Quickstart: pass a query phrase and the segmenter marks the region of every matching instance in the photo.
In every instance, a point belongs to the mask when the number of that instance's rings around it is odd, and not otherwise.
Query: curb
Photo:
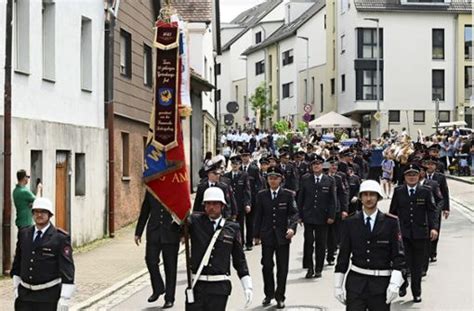
[[[118,282],[111,286],[107,288],[98,294],[95,295],[82,302],[78,303],[74,305],[69,308],[70,311],[76,311],[83,310],[92,306],[101,300],[111,295],[120,290],[131,283],[145,275],[148,274],[148,269],[144,267],[144,269],[130,276],[123,280]],[[184,246],[178,253],[178,257],[185,252]],[[160,262],[159,266],[163,266],[163,262]]]
[[[473,179],[473,181],[469,180],[465,178],[460,177],[451,175],[446,175],[445,174],[446,178],[469,184],[474,185],[474,176],[473,178],[472,176],[469,178]]]

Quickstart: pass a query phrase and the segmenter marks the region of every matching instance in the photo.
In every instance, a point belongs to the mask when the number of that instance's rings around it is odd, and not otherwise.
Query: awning
[[[358,128],[362,125],[358,122],[333,111],[332,111],[312,121],[308,124],[310,128]]]

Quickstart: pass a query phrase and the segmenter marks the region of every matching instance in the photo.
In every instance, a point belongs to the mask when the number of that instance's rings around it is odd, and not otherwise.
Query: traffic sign
[[[309,113],[305,113],[303,116],[303,120],[306,122],[310,122],[311,120],[311,115]]]
[[[307,104],[305,105],[304,106],[304,111],[309,114],[312,110],[312,106]]]

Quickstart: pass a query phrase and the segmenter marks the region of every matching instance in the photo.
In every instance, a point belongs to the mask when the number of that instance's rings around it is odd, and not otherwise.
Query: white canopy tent
[[[326,128],[360,128],[361,124],[358,122],[333,111],[332,111],[312,121],[308,124],[310,128],[321,128],[319,129]]]

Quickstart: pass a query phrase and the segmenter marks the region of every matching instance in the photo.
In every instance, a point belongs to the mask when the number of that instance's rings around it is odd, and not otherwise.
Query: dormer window
[[[262,32],[260,31],[256,33],[255,36],[255,44],[260,44],[258,43],[262,42]]]

